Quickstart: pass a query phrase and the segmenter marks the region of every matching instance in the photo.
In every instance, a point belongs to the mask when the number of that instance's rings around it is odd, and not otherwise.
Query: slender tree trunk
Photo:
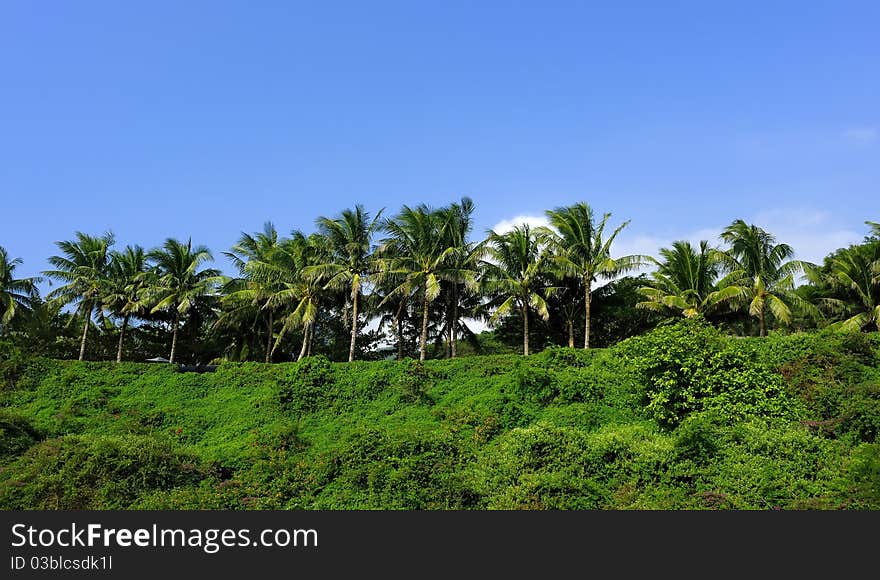
[[[349,362],[353,362],[354,358],[356,344],[358,313],[358,300],[359,292],[356,292],[353,297],[352,320],[352,330],[349,354]]]
[[[457,333],[458,311],[458,284],[456,283],[453,287],[453,300],[452,311],[451,334],[450,340],[451,346],[451,357],[456,359],[457,353]]]
[[[762,305],[759,315],[759,333],[762,338],[766,336],[765,313],[764,306]]]
[[[304,327],[303,336],[303,340],[301,350],[297,359],[299,362],[306,354],[309,342],[309,330],[312,323],[307,323]]]
[[[173,325],[173,333],[171,350],[169,363],[174,363],[176,351],[178,335],[179,324],[180,316],[179,311],[175,310],[175,315]]]
[[[84,357],[88,330],[90,323],[91,311],[91,307],[87,313],[85,317],[85,321],[82,335],[80,348],[78,360],[80,361],[84,360]]]
[[[574,340],[573,321],[570,317],[567,322],[568,330],[568,344],[569,348],[574,348]]]
[[[420,361],[424,361],[426,357],[426,344],[427,338],[428,316],[428,310],[427,287],[424,292],[423,303],[423,313],[421,333],[420,344]]]
[[[118,343],[116,362],[119,363],[122,359],[123,347],[123,343],[126,330],[129,319],[129,315],[125,314],[123,320]]]
[[[402,360],[404,351],[403,338],[403,324],[401,312],[399,310],[396,323],[397,332],[398,352],[397,360]]]
[[[273,327],[274,326],[273,313],[274,312],[270,311],[268,320],[267,329],[267,338],[266,347],[265,362],[267,363],[271,362],[272,353],[272,349]]]
[[[525,356],[529,356],[529,329],[528,312],[528,308],[527,304],[523,304],[521,308],[523,323],[523,352]]]
[[[308,357],[312,356],[312,349],[314,341],[316,323],[317,322],[313,320],[309,325],[308,334],[308,348],[306,354],[307,358]]]
[[[590,347],[589,340],[590,342],[590,327],[591,305],[591,285],[589,281],[586,281],[585,286],[585,326],[584,349],[589,349]]]

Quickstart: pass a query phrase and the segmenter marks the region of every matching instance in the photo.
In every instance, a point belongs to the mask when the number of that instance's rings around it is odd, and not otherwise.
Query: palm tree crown
[[[84,318],[84,324],[80,347],[79,360],[84,358],[88,330],[93,312],[101,310],[100,305],[103,291],[105,287],[110,261],[110,248],[114,242],[113,234],[108,232],[100,236],[92,236],[79,232],[75,232],[76,239],[56,242],[57,247],[61,250],[61,255],[53,255],[47,260],[56,269],[44,271],[45,275],[52,279],[59,280],[66,283],[47,294],[47,298],[60,305],[76,304],[78,312]]]
[[[123,342],[130,317],[146,314],[146,306],[143,300],[143,294],[147,284],[147,271],[146,255],[144,249],[138,245],[126,247],[122,252],[112,251],[107,276],[105,280],[106,286],[102,300],[105,306],[114,315],[122,320],[117,350],[117,362],[121,362],[123,349]]]
[[[151,312],[167,311],[173,314],[171,353],[169,359],[173,364],[175,358],[179,326],[182,317],[198,302],[215,294],[218,285],[223,281],[219,271],[211,268],[198,269],[205,263],[213,260],[210,251],[203,245],[193,247],[191,239],[184,243],[169,237],[161,248],[149,252],[148,257],[154,265],[154,275],[147,295],[153,305]]]
[[[662,260],[649,259],[658,267],[651,275],[652,279],[650,284],[639,289],[639,293],[645,296],[646,300],[637,304],[638,308],[690,318],[702,314],[707,314],[720,305],[736,298],[741,294],[740,289],[729,285],[729,279],[718,280],[722,265],[718,252],[705,240],[700,241],[698,250],[689,241],[679,240],[674,242],[670,248],[663,248],[659,251]]]
[[[756,225],[746,223],[742,220],[736,220],[721,233],[721,239],[730,245],[729,249],[718,254],[729,274],[731,285],[739,288],[739,296],[733,300],[735,304],[743,305],[748,304],[749,314],[758,318],[760,336],[766,336],[766,321],[768,313],[781,324],[789,325],[792,317],[791,307],[795,307],[815,318],[819,315],[818,309],[795,293],[795,275],[814,265],[798,260],[791,259],[795,252],[788,244],[777,243],[774,236]]]
[[[351,336],[349,352],[349,361],[354,360],[358,325],[358,314],[359,300],[364,284],[374,272],[374,264],[372,250],[372,236],[378,227],[382,209],[372,219],[360,204],[353,209],[346,209],[336,218],[319,217],[316,223],[321,233],[327,238],[332,249],[332,255],[326,263],[309,266],[304,275],[312,276],[325,281],[325,287],[329,289],[347,289],[352,309],[351,320]]]
[[[486,291],[491,297],[488,303],[489,307],[495,306],[495,310],[489,318],[490,323],[516,309],[521,313],[523,327],[523,355],[529,355],[529,311],[534,310],[545,320],[549,318],[549,312],[546,300],[542,293],[552,292],[552,288],[546,281],[548,263],[547,240],[550,233],[542,228],[532,228],[527,224],[522,224],[505,233],[500,234],[490,230],[487,239],[486,258],[482,263],[484,271],[483,283]]]
[[[6,332],[11,321],[18,313],[30,311],[37,293],[36,284],[39,280],[38,278],[15,278],[16,267],[22,264],[22,260],[18,258],[10,259],[6,249],[0,245],[0,331]]]
[[[629,221],[624,222],[605,238],[605,229],[611,214],[607,212],[597,223],[592,208],[586,203],[580,202],[570,206],[557,208],[546,212],[552,227],[556,230],[555,235],[551,237],[554,254],[554,261],[565,275],[581,278],[584,290],[585,325],[584,348],[589,349],[590,333],[590,312],[592,286],[600,279],[610,279],[619,274],[636,268],[644,262],[644,257],[635,255],[613,258],[611,254],[611,245],[622,229],[628,225]]]
[[[380,246],[379,254],[385,257],[381,261],[383,276],[396,280],[397,284],[383,299],[382,304],[392,299],[403,297],[417,290],[421,293],[422,325],[420,343],[420,361],[425,359],[426,351],[429,305],[439,296],[441,288],[440,280],[452,274],[447,269],[447,260],[454,250],[448,244],[449,240],[444,234],[444,216],[441,212],[430,209],[424,203],[414,208],[405,205],[395,217],[384,221],[382,227],[387,233]]]

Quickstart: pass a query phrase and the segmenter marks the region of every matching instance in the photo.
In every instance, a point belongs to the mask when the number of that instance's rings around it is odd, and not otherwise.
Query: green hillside
[[[555,347],[534,355],[473,356],[449,360],[332,363],[320,355],[282,364],[223,362],[214,373],[179,373],[172,364],[98,363],[28,358],[8,344],[0,356],[0,509],[880,509],[880,336],[831,331],[733,339],[702,323],[686,320],[621,342],[609,349],[587,351]]]

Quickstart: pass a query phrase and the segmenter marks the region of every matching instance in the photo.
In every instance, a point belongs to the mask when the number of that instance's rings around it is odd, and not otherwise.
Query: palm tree
[[[23,261],[19,258],[9,259],[7,251],[4,247],[0,246],[0,330],[2,334],[6,333],[12,320],[18,313],[30,311],[37,294],[36,284],[40,278],[15,278],[15,270]]]
[[[457,276],[459,272],[448,268],[447,260],[455,249],[447,245],[448,240],[443,231],[445,224],[442,213],[430,209],[424,203],[414,208],[405,205],[396,217],[384,221],[382,226],[388,235],[381,243],[379,253],[383,257],[381,263],[382,275],[398,281],[397,286],[388,292],[380,305],[395,299],[402,299],[418,289],[422,311],[422,320],[419,351],[420,360],[425,360],[428,330],[429,306],[440,294],[442,278]]]
[[[591,294],[594,283],[601,279],[610,279],[619,274],[636,268],[644,262],[644,257],[635,255],[612,258],[610,250],[611,245],[618,234],[630,221],[625,222],[616,228],[607,238],[603,238],[606,225],[611,214],[607,212],[597,224],[591,207],[583,201],[570,206],[557,208],[546,212],[552,226],[556,230],[555,235],[551,237],[555,264],[567,275],[581,278],[584,291],[584,306],[585,322],[584,349],[588,349],[590,340],[590,324]]]
[[[276,309],[268,306],[269,296],[278,289],[278,280],[271,278],[254,276],[254,270],[257,264],[271,264],[278,251],[280,243],[277,231],[272,222],[265,222],[263,231],[255,234],[242,233],[238,241],[229,252],[224,252],[238,272],[240,277],[229,281],[225,285],[224,305],[229,308],[217,321],[218,325],[228,324],[232,321],[238,323],[243,319],[263,319],[266,325],[265,362],[270,362],[273,349],[275,319]]]
[[[766,336],[767,314],[786,326],[792,321],[791,307],[795,307],[814,317],[820,316],[818,309],[795,293],[795,275],[816,266],[799,260],[790,259],[795,253],[788,244],[776,243],[775,237],[761,228],[754,225],[747,224],[742,220],[736,220],[721,233],[721,239],[731,245],[727,251],[719,252],[718,256],[729,273],[727,277],[731,284],[739,289],[739,296],[733,303],[748,304],[750,315],[758,318],[760,336]]]
[[[484,270],[483,279],[484,288],[491,297],[486,307],[496,307],[489,319],[490,324],[495,322],[500,317],[516,309],[521,313],[523,327],[523,355],[529,355],[529,312],[532,308],[546,321],[549,317],[549,310],[542,292],[549,293],[552,289],[545,280],[548,274],[548,254],[545,247],[549,232],[542,228],[533,229],[527,224],[521,224],[502,235],[490,230],[486,242],[487,259],[483,260],[482,265]]]
[[[116,362],[121,362],[122,358],[124,339],[129,321],[132,316],[140,315],[146,313],[146,307],[142,299],[147,283],[146,271],[147,267],[145,251],[140,245],[127,246],[122,252],[112,251],[109,264],[108,275],[105,280],[106,288],[103,293],[103,303],[116,317],[121,317],[122,321],[118,343]]]
[[[871,228],[872,236],[876,237],[880,237],[880,222],[865,221],[865,223]]]
[[[153,306],[151,312],[167,311],[173,313],[172,333],[172,342],[169,360],[172,364],[175,359],[178,334],[181,318],[199,301],[215,294],[217,287],[223,280],[218,270],[209,268],[199,269],[204,263],[214,260],[207,247],[201,245],[193,248],[191,239],[184,243],[169,237],[162,247],[149,252],[148,259],[152,261],[155,267],[155,274],[146,294]]]
[[[861,245],[854,245],[834,253],[830,259],[831,272],[830,279],[832,286],[849,291],[856,299],[859,312],[838,324],[843,328],[849,330],[859,330],[873,325],[880,331],[880,242],[871,242]],[[834,298],[827,298],[824,303],[833,305],[839,310],[848,310],[849,302]]]
[[[320,231],[329,240],[333,253],[327,262],[308,267],[304,274],[326,280],[325,287],[329,289],[346,289],[351,303],[351,336],[348,361],[354,361],[358,324],[358,314],[359,300],[364,284],[373,273],[372,236],[378,226],[382,210],[371,220],[369,215],[360,204],[354,210],[346,209],[336,218],[319,217],[316,223]]]
[[[450,358],[455,358],[457,354],[457,337],[460,318],[461,295],[463,291],[475,292],[478,287],[478,271],[482,248],[479,244],[468,240],[473,224],[474,203],[469,197],[463,197],[460,203],[453,203],[439,211],[442,224],[441,234],[445,240],[441,245],[452,249],[447,258],[444,273],[451,287],[449,294],[449,311],[447,315],[447,327]]]
[[[56,241],[56,245],[61,251],[61,255],[53,255],[47,260],[56,269],[43,272],[48,278],[66,282],[63,286],[58,287],[47,295],[48,299],[60,305],[77,304],[77,310],[84,320],[78,361],[84,359],[87,336],[93,313],[101,310],[100,303],[108,272],[110,257],[109,249],[114,242],[114,235],[109,232],[97,237],[88,235],[81,232],[75,232],[76,240]]]
[[[330,251],[326,238],[320,234],[306,235],[299,231],[294,231],[291,238],[282,239],[268,261],[255,261],[249,264],[249,271],[253,279],[269,288],[264,308],[284,313],[282,320],[282,327],[272,348],[273,353],[287,332],[293,328],[301,327],[303,335],[302,345],[297,361],[307,356],[313,337],[315,323],[323,296],[323,280],[313,275],[305,275],[306,268],[326,263],[330,258]]]
[[[709,242],[705,240],[700,241],[698,249],[694,248],[689,241],[679,240],[672,243],[672,248],[662,248],[660,252],[662,262],[649,257],[650,262],[656,264],[658,269],[651,274],[652,280],[649,285],[640,288],[638,292],[647,299],[637,304],[638,308],[690,318],[702,314],[707,314],[722,304],[740,297],[742,293],[739,287],[730,285],[730,279],[717,280],[721,271],[722,263],[717,250],[709,246]]]

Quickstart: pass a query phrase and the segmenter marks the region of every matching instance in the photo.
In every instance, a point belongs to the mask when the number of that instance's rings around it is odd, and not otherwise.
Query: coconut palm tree
[[[53,255],[47,260],[56,269],[44,271],[44,274],[51,279],[61,281],[66,283],[47,294],[47,298],[60,305],[76,304],[78,314],[83,318],[83,329],[78,360],[84,359],[88,331],[93,313],[101,311],[101,300],[107,277],[110,261],[110,248],[114,242],[113,234],[108,232],[100,236],[92,236],[79,232],[75,232],[76,239],[56,242],[56,246],[60,249],[62,255]]]
[[[199,269],[203,264],[213,260],[210,251],[203,245],[193,247],[190,239],[185,243],[173,238],[168,238],[162,246],[148,253],[148,258],[153,264],[155,268],[150,285],[145,293],[152,306],[151,313],[165,311],[172,314],[172,341],[169,362],[174,363],[176,354],[178,334],[181,318],[200,301],[216,294],[217,287],[224,281],[218,270],[210,268]]]
[[[523,355],[529,355],[529,313],[532,309],[546,321],[550,316],[545,296],[553,290],[547,281],[549,265],[549,255],[546,245],[551,233],[543,228],[532,228],[527,224],[521,224],[502,235],[490,230],[486,242],[486,258],[482,261],[483,273],[483,285],[490,299],[486,307],[495,309],[489,318],[490,325],[514,310],[520,311],[523,327]]]
[[[661,262],[651,258],[647,259],[658,267],[651,275],[652,279],[649,285],[640,288],[639,293],[647,299],[638,303],[637,308],[689,318],[710,313],[721,305],[742,296],[742,290],[737,286],[730,286],[729,276],[719,281],[722,266],[722,262],[716,249],[710,247],[707,240],[700,241],[698,250],[689,241],[679,240],[672,243],[672,247],[660,249]]]
[[[238,272],[239,276],[225,283],[222,301],[227,310],[217,319],[216,325],[220,326],[233,324],[238,325],[247,320],[252,320],[258,323],[264,322],[266,326],[265,362],[270,362],[273,349],[273,344],[276,309],[268,306],[269,297],[279,289],[279,280],[268,277],[258,277],[254,275],[255,264],[271,264],[278,251],[280,244],[278,233],[272,222],[265,222],[262,232],[254,234],[242,233],[238,241],[228,252],[224,252]]]
[[[324,264],[332,257],[327,239],[322,234],[314,234],[307,236],[296,229],[290,238],[282,239],[277,249],[268,261],[255,261],[249,264],[249,271],[253,279],[259,283],[264,284],[271,290],[268,294],[264,308],[271,309],[283,314],[282,327],[274,344],[272,350],[276,349],[287,332],[298,327],[302,330],[303,337],[301,349],[297,358],[299,360],[308,355],[321,302],[324,297],[324,280],[313,275],[306,275],[306,269],[312,266]]]
[[[447,260],[455,250],[447,245],[449,241],[443,230],[446,224],[443,213],[431,209],[424,203],[413,208],[405,205],[395,217],[383,221],[382,228],[388,235],[382,240],[379,251],[382,276],[397,281],[397,286],[389,291],[380,304],[401,299],[418,290],[422,314],[422,320],[419,351],[420,360],[425,360],[428,330],[429,306],[440,294],[440,279],[456,277],[459,273],[448,266]]]
[[[147,284],[147,264],[145,251],[140,245],[127,246],[122,252],[111,251],[108,274],[105,280],[106,287],[103,293],[103,302],[105,307],[115,316],[122,319],[117,349],[116,363],[121,362],[125,335],[131,317],[146,314],[146,306],[143,300],[143,294]]]
[[[748,304],[749,314],[758,319],[760,336],[766,336],[768,314],[782,325],[789,325],[792,317],[791,308],[797,308],[816,319],[821,315],[816,307],[795,293],[796,275],[816,266],[803,261],[791,259],[795,252],[788,244],[777,243],[775,237],[758,226],[747,224],[742,220],[736,220],[721,233],[721,239],[730,245],[728,250],[719,252],[718,256],[729,273],[727,277],[731,284],[739,289],[739,296],[731,303],[741,306]]]
[[[325,288],[335,290],[346,289],[351,305],[351,336],[349,352],[349,362],[354,360],[358,328],[359,300],[365,283],[374,272],[374,263],[372,249],[372,236],[378,227],[382,209],[372,220],[361,204],[352,209],[345,209],[337,218],[319,217],[316,223],[320,232],[329,240],[333,253],[327,262],[307,267],[304,275],[326,280]]]
[[[15,278],[15,269],[22,264],[22,260],[18,258],[10,259],[6,249],[0,245],[0,334],[4,334],[8,331],[9,325],[14,317],[22,312],[29,312],[32,308],[34,301],[37,296],[37,289],[36,285],[39,281],[39,277],[23,278]]]
[[[441,235],[444,239],[441,245],[452,249],[446,259],[444,274],[449,286],[448,298],[447,327],[449,350],[449,356],[454,359],[457,354],[457,337],[460,324],[460,310],[463,292],[476,292],[478,288],[479,264],[482,253],[483,246],[467,239],[473,227],[474,203],[469,197],[463,197],[459,203],[453,203],[446,207],[438,210],[441,221]]]
[[[880,331],[880,242],[875,241],[860,245],[854,245],[836,252],[830,258],[831,271],[829,276],[832,288],[840,288],[854,297],[854,301],[831,298],[824,299],[825,303],[833,306],[837,310],[851,312],[856,309],[856,314],[836,324],[847,330],[859,330],[873,326]]]
[[[622,229],[628,225],[629,221],[625,221],[605,238],[605,229],[611,214],[607,212],[597,223],[592,208],[586,203],[580,202],[570,206],[548,210],[546,214],[555,232],[551,239],[554,264],[567,275],[581,278],[584,291],[584,305],[585,323],[584,348],[588,350],[590,343],[590,324],[591,294],[594,284],[600,279],[611,279],[617,275],[636,268],[645,262],[644,257],[635,255],[613,258],[611,254],[611,245]]]

